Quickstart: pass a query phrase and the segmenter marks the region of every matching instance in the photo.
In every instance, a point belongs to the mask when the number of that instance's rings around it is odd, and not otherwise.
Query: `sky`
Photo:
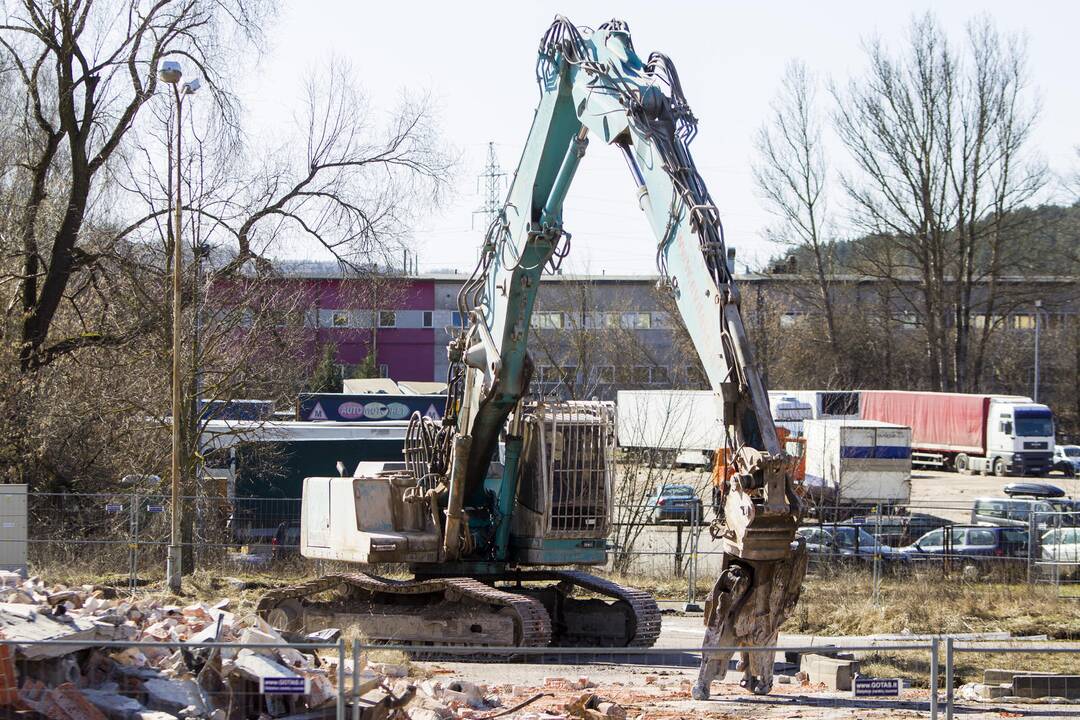
[[[538,41],[558,12],[577,24],[594,27],[615,16],[628,22],[639,56],[662,50],[674,61],[700,129],[690,150],[719,210],[729,244],[738,250],[738,269],[760,267],[780,250],[763,237],[772,219],[752,180],[753,137],[767,118],[786,63],[798,58],[823,80],[842,81],[865,67],[864,42],[877,36],[895,48],[903,40],[912,17],[932,9],[955,44],[960,42],[968,19],[986,13],[1003,33],[1022,33],[1028,42],[1031,77],[1042,110],[1032,147],[1062,176],[1077,169],[1076,147],[1080,144],[1080,90],[1075,61],[1080,2],[839,2],[738,2],[640,1],[554,3],[517,0],[497,2],[363,2],[340,0],[284,0],[281,14],[269,29],[266,48],[239,88],[253,133],[274,129],[302,106],[304,76],[338,56],[349,61],[372,104],[389,112],[403,92],[432,95],[445,139],[460,158],[452,184],[452,196],[411,231],[421,272],[447,269],[472,270],[485,225],[474,212],[484,201],[478,176],[483,172],[489,142],[494,142],[502,171],[512,173],[526,138],[538,97],[534,71]],[[655,271],[654,239],[636,203],[634,185],[617,150],[592,143],[564,206],[564,227],[573,234],[573,249],[563,271],[617,274],[649,274]],[[831,203],[842,222],[843,198],[832,198]]]

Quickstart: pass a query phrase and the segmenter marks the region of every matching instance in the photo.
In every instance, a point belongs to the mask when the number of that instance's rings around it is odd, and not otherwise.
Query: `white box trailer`
[[[803,422],[805,445],[805,483],[820,503],[832,506],[856,506],[905,504],[910,500],[911,480],[911,429],[905,426],[866,420],[832,419],[808,419]]]
[[[617,395],[617,438],[620,447],[662,454],[679,464],[696,465],[710,465],[714,451],[723,445],[723,429],[718,401],[711,391],[660,390],[656,391],[619,391]]]

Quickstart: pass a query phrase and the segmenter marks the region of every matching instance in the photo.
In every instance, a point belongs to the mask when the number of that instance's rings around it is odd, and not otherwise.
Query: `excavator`
[[[257,611],[275,627],[293,631],[354,625],[369,642],[404,644],[437,653],[437,646],[651,646],[660,634],[660,612],[651,595],[575,568],[606,564],[613,488],[615,439],[611,406],[600,402],[532,402],[527,395],[534,366],[528,352],[531,316],[543,272],[555,272],[569,251],[571,236],[563,226],[563,204],[590,141],[610,146],[624,157],[641,208],[655,236],[660,283],[674,298],[724,416],[727,472],[717,494],[717,518],[713,529],[724,545],[723,570],[709,597],[706,619],[711,647],[747,647],[775,640],[777,628],[796,603],[806,562],[794,535],[802,508],[790,461],[780,444],[741,317],[739,293],[728,265],[720,217],[688,150],[698,128],[672,61],[664,54],[637,55],[626,23],[614,19],[591,31],[558,16],[541,39],[536,68],[541,100],[503,207],[486,232],[479,263],[457,298],[465,324],[449,344],[448,394],[442,420],[412,417],[401,463],[360,463],[351,477],[306,477],[302,500],[301,551],[305,557],[373,566],[408,566],[411,576],[403,580],[364,572],[341,572],[266,593]],[[758,693],[771,687],[771,661],[747,653],[745,682]],[[707,697],[709,682],[732,655],[706,652],[694,696]]]

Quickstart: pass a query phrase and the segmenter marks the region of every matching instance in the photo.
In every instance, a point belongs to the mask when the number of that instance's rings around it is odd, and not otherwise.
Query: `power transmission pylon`
[[[480,207],[473,213],[474,217],[480,215],[483,222],[483,227],[485,231],[497,217],[502,207],[503,202],[502,187],[506,173],[502,172],[499,164],[494,142],[489,142],[487,160],[483,171],[478,177],[478,195],[483,183],[483,201]]]

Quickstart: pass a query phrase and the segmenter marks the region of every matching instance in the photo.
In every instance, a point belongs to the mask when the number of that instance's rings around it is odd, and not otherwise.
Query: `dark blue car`
[[[688,523],[693,522],[700,524],[704,522],[704,511],[703,504],[692,486],[677,484],[665,484],[656,491],[646,502],[646,507],[650,508],[651,517],[654,522],[668,521]]]
[[[913,560],[940,560],[946,557],[964,561],[977,561],[981,563],[1026,559],[1028,555],[1028,529],[1015,527],[959,526],[958,525],[929,531],[911,545],[898,549]]]

